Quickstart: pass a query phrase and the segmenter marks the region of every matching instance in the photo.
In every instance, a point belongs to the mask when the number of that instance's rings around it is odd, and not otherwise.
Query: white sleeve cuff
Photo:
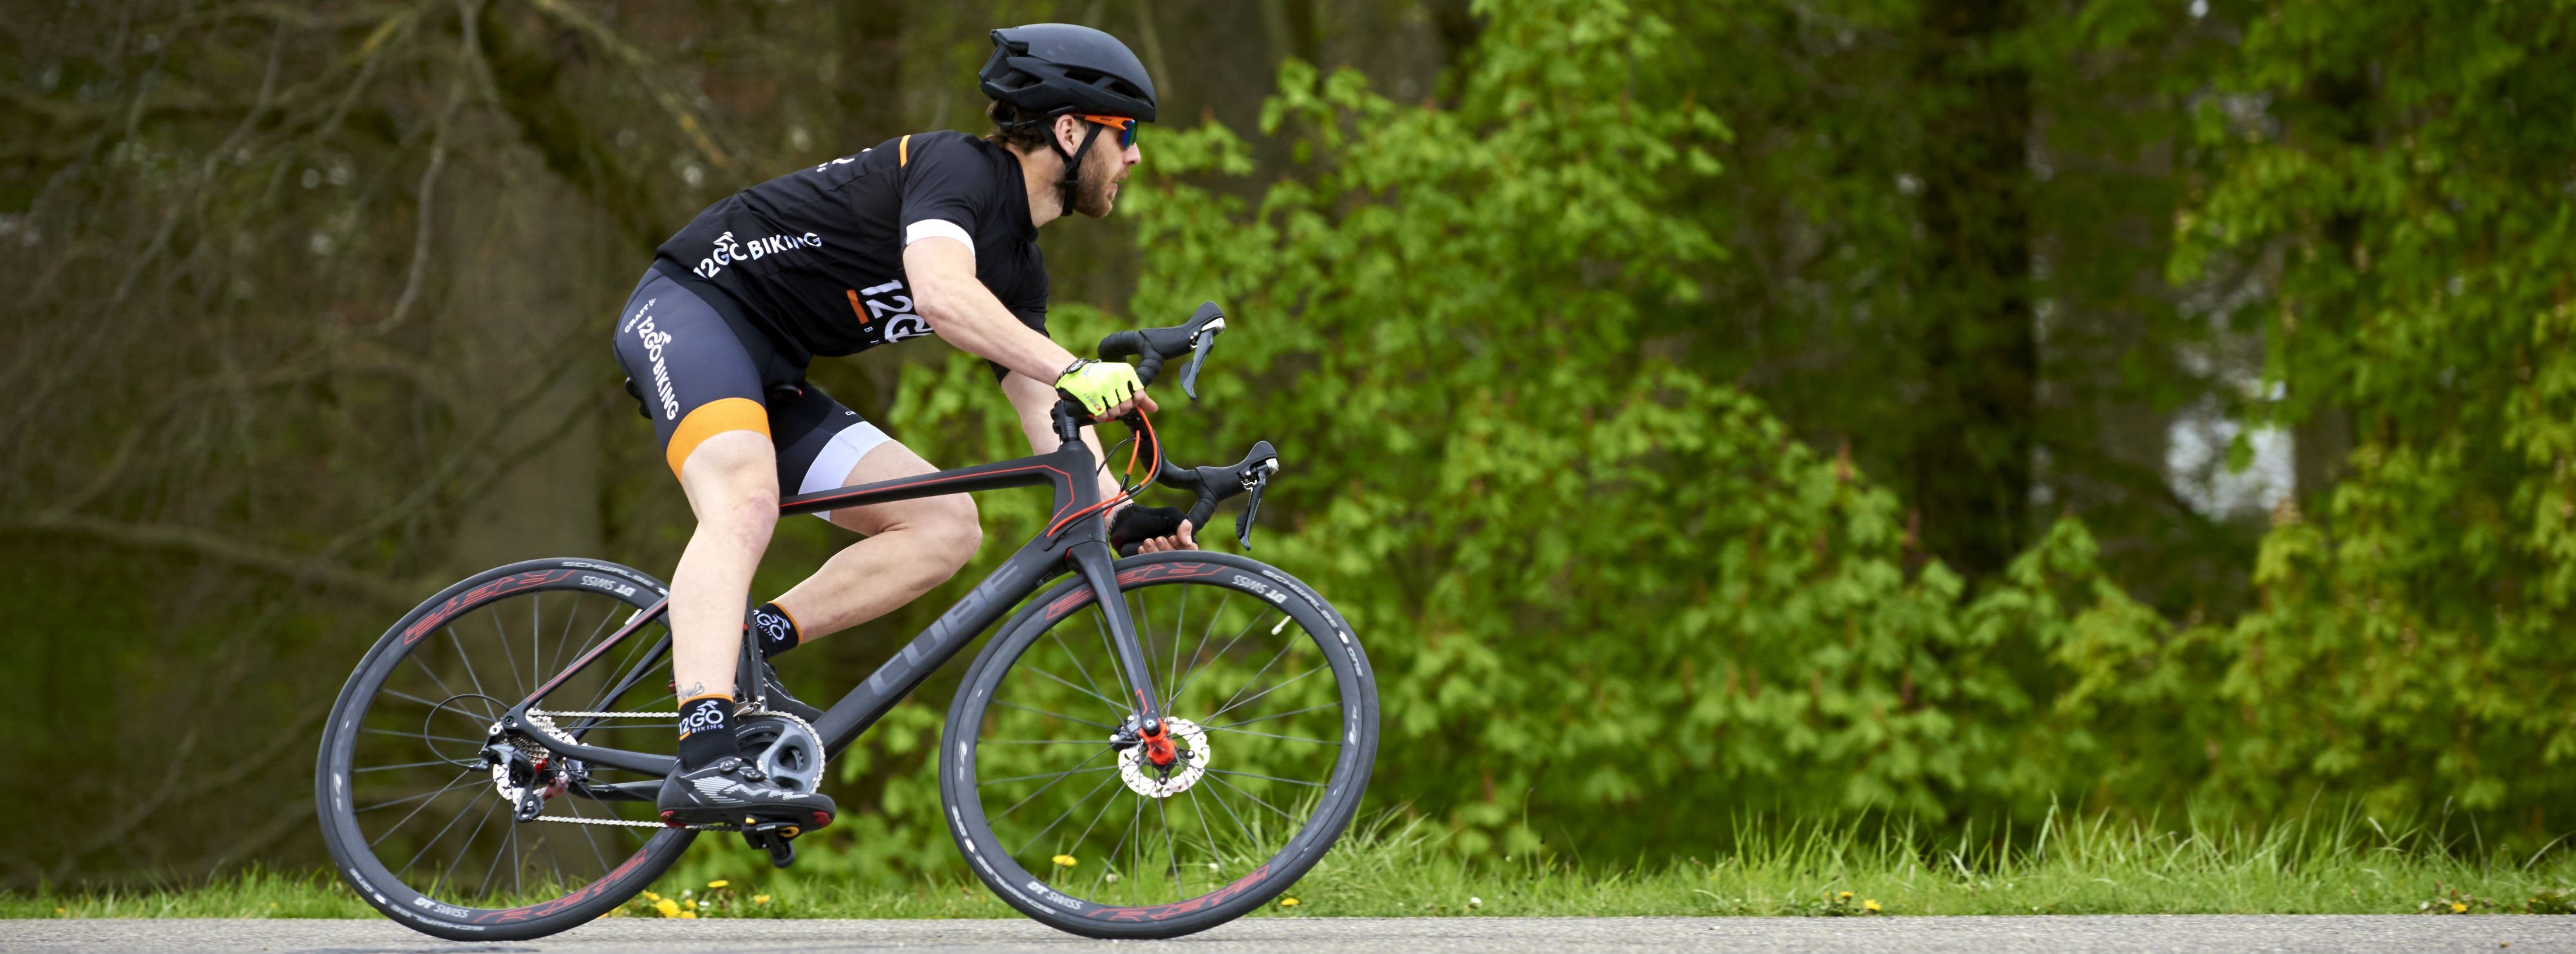
[[[964,228],[950,221],[938,219],[924,219],[911,223],[906,229],[904,242],[906,246],[926,238],[948,238],[964,244],[971,254],[974,250],[974,240]]]

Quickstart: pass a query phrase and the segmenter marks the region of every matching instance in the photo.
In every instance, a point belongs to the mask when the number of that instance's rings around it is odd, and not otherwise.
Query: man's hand
[[[1175,535],[1148,539],[1139,544],[1139,553],[1152,553],[1198,549],[1192,533],[1193,527],[1189,521],[1184,519]]]
[[[1144,386],[1132,366],[1119,361],[1083,361],[1057,379],[1054,385],[1063,396],[1083,405],[1096,420],[1113,420],[1139,407],[1149,412],[1159,408],[1144,392]]]
[[[1120,507],[1108,514],[1109,536],[1113,548],[1131,543],[1137,544],[1139,553],[1152,553],[1198,549],[1192,534],[1193,526],[1178,509],[1166,507],[1146,507],[1129,504]]]

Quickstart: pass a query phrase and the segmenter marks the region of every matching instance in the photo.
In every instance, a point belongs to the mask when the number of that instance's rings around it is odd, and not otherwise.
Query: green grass
[[[2576,913],[2576,854],[2562,846],[2526,857],[2477,856],[2461,842],[2418,827],[2393,831],[2358,815],[2256,828],[2190,823],[2168,828],[2149,823],[2055,817],[2027,837],[1934,839],[1907,828],[1747,820],[1743,841],[1730,851],[1658,864],[1577,866],[1560,857],[1464,860],[1443,852],[1444,837],[1430,826],[1388,815],[1363,825],[1265,914],[1295,916],[1869,915],[2004,914]],[[879,918],[1018,916],[971,880],[935,878],[895,887],[864,886],[768,873],[748,852],[698,853],[656,887],[679,910],[696,901],[708,916]],[[184,889],[52,891],[0,895],[0,917],[372,917],[372,912],[330,875],[256,871]],[[655,898],[640,898],[620,913],[657,917]]]

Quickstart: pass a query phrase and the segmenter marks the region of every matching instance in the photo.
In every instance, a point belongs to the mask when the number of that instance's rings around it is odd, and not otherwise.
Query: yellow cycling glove
[[[1132,398],[1144,388],[1132,365],[1117,361],[1096,361],[1085,359],[1078,361],[1057,379],[1055,386],[1062,396],[1083,405],[1094,418],[1103,417],[1113,407]]]

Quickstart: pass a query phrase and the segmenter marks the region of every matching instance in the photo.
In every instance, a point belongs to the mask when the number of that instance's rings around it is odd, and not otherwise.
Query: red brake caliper
[[[1140,733],[1139,740],[1145,745],[1145,759],[1158,768],[1167,768],[1177,760],[1177,752],[1169,736],[1167,728],[1158,725],[1153,733]]]

